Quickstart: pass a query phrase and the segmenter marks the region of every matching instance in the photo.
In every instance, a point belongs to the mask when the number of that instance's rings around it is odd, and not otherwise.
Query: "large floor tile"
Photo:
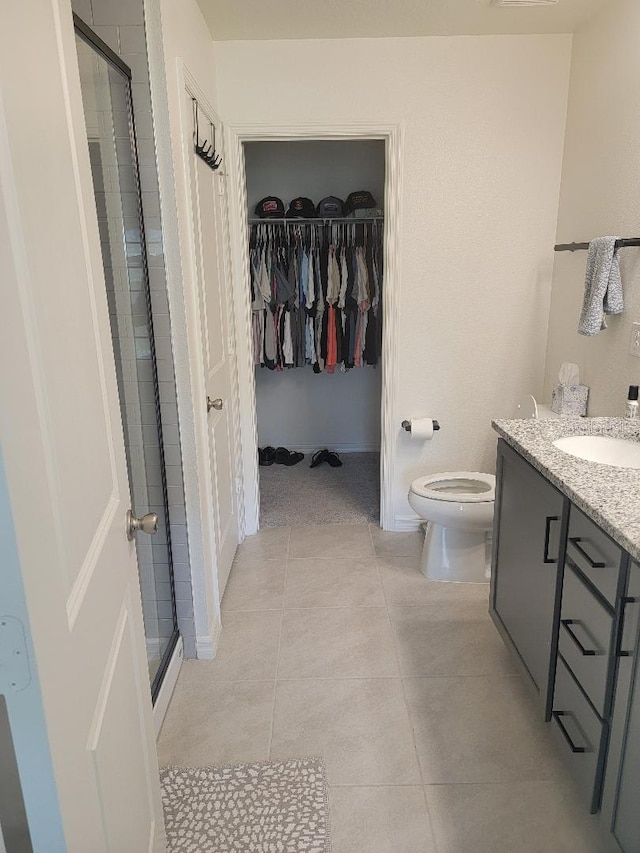
[[[210,661],[186,661],[183,665],[181,677],[188,681],[215,680],[263,680],[275,678],[282,616],[282,611],[230,612],[223,613],[223,626],[219,645],[215,659]]]
[[[483,604],[459,602],[460,603],[407,607],[393,607],[389,609],[397,647],[402,674],[408,676],[461,676],[484,675],[514,675],[518,672],[510,654],[490,619]]]
[[[384,605],[385,601],[375,558],[371,557],[357,558],[343,557],[330,560],[319,558],[293,559],[288,562],[285,595],[285,607],[297,608],[316,607]]]
[[[246,537],[245,541],[237,547],[237,558],[244,561],[253,560],[276,559],[288,556],[290,533],[290,527],[278,527],[274,528],[262,528],[257,534]]]
[[[399,674],[392,633],[386,608],[382,607],[364,608],[334,608],[285,610],[282,627],[282,638],[278,674],[278,678],[322,678],[395,676]]]
[[[571,789],[544,782],[521,782],[505,784],[426,786],[427,796],[439,853],[549,853],[604,853],[592,820],[586,812],[576,807]]]
[[[435,843],[425,802],[424,789],[414,786],[382,787],[332,787],[329,795],[332,847],[332,853],[416,853],[436,853]]]
[[[520,677],[463,677],[459,678],[409,678],[404,681],[420,762],[425,783],[468,783],[522,781],[547,781],[556,777],[557,765],[551,750],[545,725],[538,721],[531,697]]]
[[[234,561],[221,604],[223,610],[231,611],[240,610],[258,610],[281,609],[283,605],[285,577],[286,558],[257,561],[253,559],[245,560],[241,558]]]
[[[272,758],[300,757],[317,755],[324,756],[329,784],[365,785],[419,784],[420,775],[402,691],[400,678],[375,679],[314,679],[283,681],[277,682],[271,754]]]
[[[424,535],[422,531],[411,531],[397,532],[383,531],[378,525],[370,525],[371,534],[376,555],[381,556],[393,556],[406,557],[419,556],[422,551],[424,540]]]
[[[291,535],[289,547],[289,556],[293,558],[318,557],[331,559],[339,557],[364,557],[373,555],[373,549],[368,525],[332,524],[328,525],[308,525],[291,528]]]
[[[423,605],[460,602],[483,602],[488,610],[489,584],[456,583],[427,580],[420,570],[420,562],[419,557],[386,556],[378,558],[378,564],[387,602],[391,605]]]
[[[239,762],[266,760],[268,756],[274,693],[274,682],[209,682],[205,680],[186,682],[181,677],[174,693],[158,743],[158,754],[160,766],[176,765],[197,767]]]

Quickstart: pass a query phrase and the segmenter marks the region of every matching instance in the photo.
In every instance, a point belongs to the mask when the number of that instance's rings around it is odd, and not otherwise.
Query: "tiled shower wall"
[[[164,260],[156,159],[142,0],[73,0],[73,10],[131,68],[133,100],[151,295],[167,483],[178,624],[183,639],[185,657],[196,657],[195,630],[183,483],[181,453],[166,276]],[[156,593],[142,547],[139,551],[143,607],[150,616],[156,613]],[[169,594],[168,585],[159,585],[158,617],[167,609]],[[153,430],[144,430],[145,419],[156,417],[152,405],[140,406],[143,431],[152,436]],[[138,370],[139,379],[148,381],[150,396],[141,387],[141,398],[153,401],[151,376],[144,378]],[[144,452],[154,452],[152,446]]]

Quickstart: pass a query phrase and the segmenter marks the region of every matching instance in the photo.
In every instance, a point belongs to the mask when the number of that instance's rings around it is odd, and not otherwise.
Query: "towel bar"
[[[567,244],[556,244],[554,247],[554,251],[568,251],[573,252],[579,250],[586,250],[590,247],[588,242],[574,242]],[[615,248],[634,247],[640,246],[640,238],[623,238],[615,241]]]

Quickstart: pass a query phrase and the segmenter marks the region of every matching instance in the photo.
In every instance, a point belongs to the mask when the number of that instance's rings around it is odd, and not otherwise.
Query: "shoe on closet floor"
[[[318,451],[312,456],[312,461],[310,467],[313,468],[318,466],[324,462],[328,462],[331,467],[339,467],[343,464],[338,454],[325,448]]]
[[[259,465],[264,466],[268,466],[273,464],[275,457],[276,450],[271,446],[267,446],[263,448],[258,448]]]
[[[304,457],[304,453],[289,450],[283,447],[278,447],[275,451],[274,460],[276,463],[288,466],[292,466],[299,463]]]
[[[343,464],[340,458],[338,453],[332,451],[328,451],[326,462],[327,461],[331,467],[339,467]]]

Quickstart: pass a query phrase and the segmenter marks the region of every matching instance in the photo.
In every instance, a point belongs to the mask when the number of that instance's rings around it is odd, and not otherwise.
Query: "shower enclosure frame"
[[[157,368],[157,360],[153,324],[153,317],[141,189],[132,92],[132,70],[77,14],[73,13],[74,31],[88,44],[112,67],[122,74],[126,81],[126,88],[129,134],[140,233],[142,280],[148,324],[154,398],[159,447],[162,497],[166,513],[166,542],[168,558],[168,572],[171,591],[171,608],[173,624],[173,630],[161,659],[159,666],[150,684],[152,700],[154,707],[162,687],[164,677],[172,662],[180,637],[177,617],[175,584],[169,515],[169,508],[162,423]],[[124,421],[123,402],[121,398],[120,406]],[[129,472],[130,488],[132,487],[130,465]]]

